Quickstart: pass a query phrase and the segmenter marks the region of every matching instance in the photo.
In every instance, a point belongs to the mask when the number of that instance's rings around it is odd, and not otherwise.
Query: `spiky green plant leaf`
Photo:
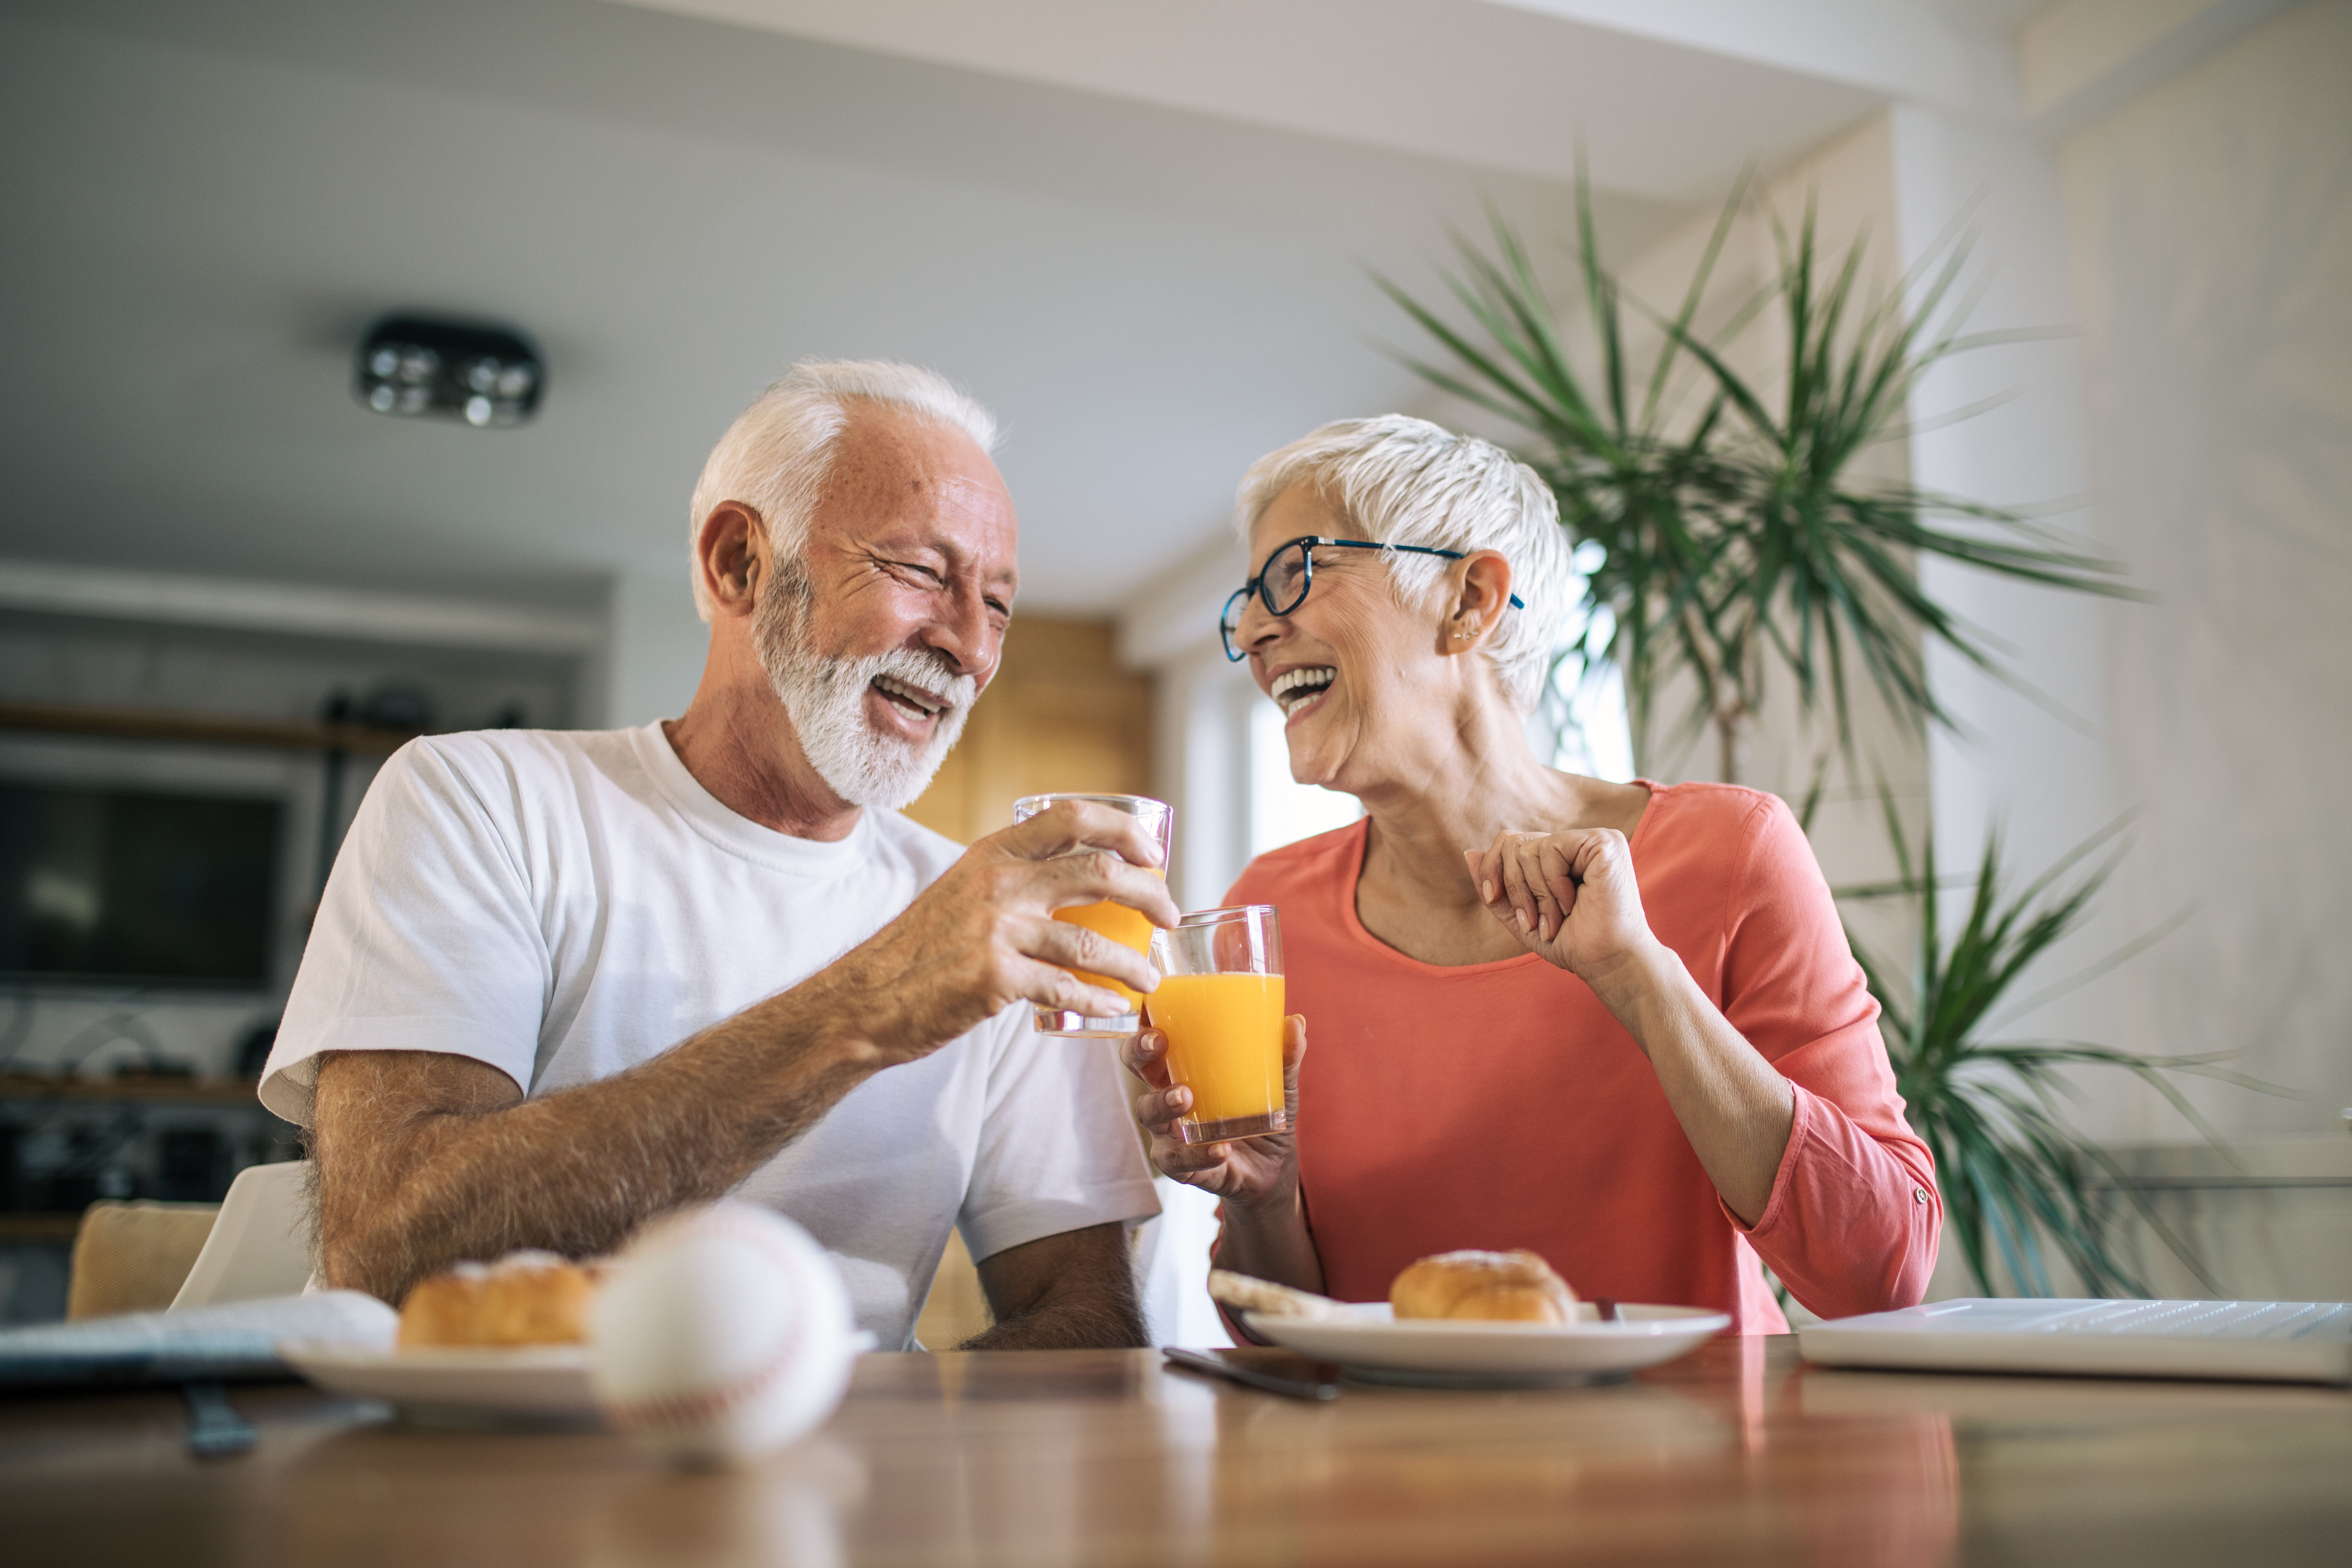
[[[1941,934],[1941,893],[1953,884],[1937,873],[1932,838],[1915,859],[1890,796],[1881,794],[1899,874],[1895,881],[1839,890],[1843,900],[1902,897],[1916,904],[1921,934],[1907,974],[1848,936],[1882,1012],[1881,1030],[1909,1120],[1935,1157],[1950,1233],[1958,1238],[1971,1278],[1988,1294],[2000,1288],[1994,1260],[2014,1288],[2031,1296],[2053,1293],[2046,1247],[2053,1247],[2084,1287],[2100,1295],[2145,1296],[2147,1283],[2118,1250],[2120,1218],[2107,1194],[2118,1196],[2212,1294],[2226,1294],[2188,1240],[2177,1233],[2113,1156],[2075,1131],[2066,1115],[2067,1069],[2095,1068],[2122,1071],[2154,1088],[2203,1135],[2221,1147],[2221,1135],[2181,1092],[2174,1075],[2198,1075],[2275,1095],[2295,1092],[2222,1068],[2227,1053],[2155,1057],[2074,1041],[1990,1038],[2021,975],[2082,922],[2116,867],[2120,822],[2094,836],[2015,894],[2005,893],[1999,837],[1990,837],[1973,877],[1964,880],[1968,909],[1948,935]],[[2106,858],[2076,872],[2105,849]]]
[[[1710,334],[1695,327],[1726,242],[1748,197],[1745,179],[1733,191],[1673,316],[1630,305],[1617,277],[1600,263],[1589,184],[1579,163],[1577,261],[1591,350],[1577,353],[1517,233],[1491,205],[1486,247],[1454,235],[1455,260],[1442,278],[1468,324],[1458,326],[1385,277],[1374,280],[1444,353],[1447,363],[1399,355],[1429,383],[1518,426],[1530,437],[1520,453],[1551,485],[1570,534],[1601,548],[1589,592],[1612,615],[1585,616],[1585,637],[1571,651],[1589,673],[1612,661],[1622,671],[1638,745],[1650,742],[1660,690],[1675,672],[1691,676],[1700,699],[1688,721],[1717,726],[1731,777],[1738,731],[1760,706],[1769,658],[1791,678],[1803,711],[1829,711],[1841,743],[1850,744],[1854,663],[1895,711],[1949,722],[1926,677],[1923,641],[1940,640],[1988,671],[2006,673],[1996,651],[1946,605],[1920,588],[1912,563],[1927,553],[2053,588],[2131,596],[2118,566],[2032,527],[2018,513],[1853,474],[1864,451],[1903,432],[1917,380],[1943,358],[2002,338],[1959,331],[1966,247],[1950,244],[1915,268],[1916,293],[1863,299],[1864,240],[1832,261],[1822,254],[1811,205],[1793,233],[1773,216],[1780,273]],[[1769,389],[1736,369],[1727,345],[1775,300],[1790,343],[1784,372]],[[1668,392],[1686,368],[1701,385],[1696,416],[1669,433]],[[1627,309],[1640,309],[1659,337],[1645,372],[1630,363]]]

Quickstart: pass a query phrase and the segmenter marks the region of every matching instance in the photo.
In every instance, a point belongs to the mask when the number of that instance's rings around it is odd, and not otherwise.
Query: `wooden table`
[[[682,1564],[1444,1564],[1485,1563],[2285,1563],[2352,1562],[2352,1392],[2308,1388],[1944,1377],[1807,1370],[1786,1338],[1723,1342],[1629,1384],[1556,1392],[1465,1393],[1351,1388],[1334,1404],[1311,1405],[1164,1371],[1150,1352],[869,1355],[841,1413],[812,1441],[744,1471],[677,1474],[602,1433],[487,1433],[420,1427],[289,1384],[237,1390],[262,1438],[248,1457],[202,1463],[184,1458],[178,1401],[156,1393],[0,1401],[0,1560],[11,1563],[320,1564],[320,1568]]]

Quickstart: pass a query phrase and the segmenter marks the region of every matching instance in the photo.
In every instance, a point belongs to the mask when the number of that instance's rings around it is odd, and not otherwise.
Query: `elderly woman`
[[[1419,1256],[1465,1247],[1534,1249],[1585,1296],[1723,1309],[1744,1333],[1786,1330],[1759,1259],[1811,1310],[1833,1317],[1919,1300],[1936,1257],[1940,1212],[1928,1151],[1907,1129],[1865,986],[1809,846],[1780,799],[1732,785],[1604,783],[1545,767],[1523,735],[1574,584],[1552,498],[1532,472],[1490,445],[1397,416],[1331,424],[1255,464],[1242,483],[1237,518],[1258,571],[1226,612],[1226,647],[1283,711],[1293,777],[1357,796],[1367,814],[1357,825],[1265,854],[1246,868],[1226,901],[1278,907],[1286,957],[1293,1134],[1202,1147],[1174,1138],[1190,1095],[1168,1080],[1162,1036],[1139,1036],[1129,1059],[1153,1089],[1136,1102],[1159,1169],[1221,1198],[1218,1265],[1349,1300],[1385,1300],[1393,1276]]]

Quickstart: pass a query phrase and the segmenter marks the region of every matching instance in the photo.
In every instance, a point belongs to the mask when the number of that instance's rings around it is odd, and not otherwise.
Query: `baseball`
[[[590,1369],[594,1397],[611,1426],[681,1461],[706,1462],[749,1458],[780,1448],[814,1428],[831,1414],[845,1391],[856,1350],[848,1294],[831,1258],[802,1227],[767,1208],[730,1201],[656,1222],[631,1239],[598,1290],[592,1311]]]

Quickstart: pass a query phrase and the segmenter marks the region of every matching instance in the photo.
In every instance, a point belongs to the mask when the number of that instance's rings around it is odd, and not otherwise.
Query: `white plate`
[[[1683,1355],[1729,1326],[1729,1315],[1696,1308],[1622,1304],[1619,1321],[1602,1322],[1595,1316],[1567,1325],[1435,1320],[1393,1320],[1388,1302],[1349,1304],[1340,1317],[1315,1320],[1246,1313],[1248,1326],[1271,1342],[1377,1381],[1442,1381],[1571,1382],[1626,1373]],[[1591,1303],[1580,1303],[1581,1312],[1593,1312]]]
[[[278,1343],[279,1355],[311,1383],[336,1394],[386,1401],[425,1418],[574,1423],[596,1422],[599,1415],[590,1389],[585,1346],[574,1344],[499,1348],[441,1347],[381,1352],[338,1341],[294,1340]]]

